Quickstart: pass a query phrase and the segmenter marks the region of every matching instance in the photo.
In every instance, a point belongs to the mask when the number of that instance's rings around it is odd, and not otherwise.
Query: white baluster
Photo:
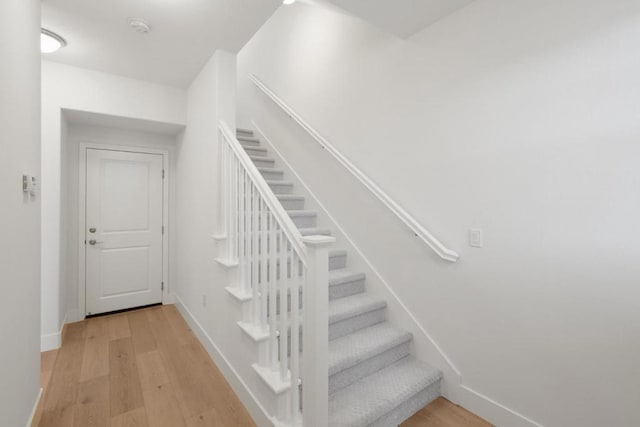
[[[263,331],[268,331],[268,320],[267,316],[268,310],[267,285],[268,287],[267,270],[268,259],[267,250],[268,222],[268,211],[265,203],[263,199],[260,199],[260,243],[259,247],[260,257],[260,276],[261,310],[261,327]]]
[[[270,272],[269,276],[269,314],[270,344],[270,357],[271,367],[273,371],[276,371],[278,367],[278,342],[276,334],[277,329],[276,318],[277,274],[277,223],[272,213],[270,216],[269,241],[269,268]]]
[[[279,285],[279,292],[280,340],[280,377],[283,382],[287,380],[288,364],[288,341],[287,314],[288,313],[287,304],[287,285],[288,281],[287,274],[287,242],[285,233],[281,231],[280,234],[280,266],[279,270],[280,276]]]
[[[251,285],[251,264],[250,259],[251,237],[251,191],[253,185],[245,170],[245,178],[246,180],[245,185],[244,214],[245,240],[244,244],[246,253],[244,266],[243,266],[245,278],[245,287],[248,292],[252,292]],[[253,311],[250,309],[250,321],[253,321]]]
[[[253,321],[257,327],[260,323],[261,318],[260,309],[261,305],[260,303],[259,280],[259,255],[258,251],[259,235],[259,211],[258,207],[259,201],[258,192],[254,185],[252,185],[251,216],[252,237],[251,250],[252,289],[253,297],[252,301],[253,307]]]
[[[240,283],[240,287],[244,290],[246,290],[246,278],[244,266],[246,262],[245,239],[246,230],[245,223],[245,202],[246,180],[246,175],[240,166],[237,171],[238,182],[237,183],[237,197],[238,213],[237,217],[238,235],[238,251],[239,255],[238,268],[238,276]]]
[[[228,212],[229,213],[228,222],[230,231],[232,234],[231,245],[229,245],[229,259],[239,262],[238,239],[239,232],[238,225],[238,217],[239,213],[238,198],[238,162],[228,146],[227,153],[231,166],[229,169],[229,178],[230,204]]]
[[[299,347],[300,321],[300,303],[299,299],[300,283],[300,268],[298,255],[292,249],[291,258],[291,276],[290,280],[291,298],[291,357],[290,365],[291,381],[291,418],[294,422],[298,419],[299,409],[299,397],[298,379],[300,374],[299,369],[299,359],[300,351]]]

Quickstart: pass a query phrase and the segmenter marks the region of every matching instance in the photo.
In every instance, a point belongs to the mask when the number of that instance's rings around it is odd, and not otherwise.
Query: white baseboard
[[[43,394],[43,388],[40,388],[31,412],[27,422],[26,427],[31,427],[39,404]]]
[[[62,332],[64,327],[67,323],[71,323],[79,321],[84,320],[84,317],[78,309],[69,309],[65,314],[62,324],[57,332],[44,335],[41,335],[41,352],[53,350],[60,348],[62,343],[61,342]]]
[[[61,344],[61,331],[59,331],[51,334],[41,335],[41,352],[53,350],[60,348]]]
[[[274,426],[274,423],[263,406],[258,401],[247,385],[238,374],[202,326],[196,319],[178,295],[174,294],[175,304],[178,309],[194,332],[206,349],[234,391],[245,406],[258,426]]]

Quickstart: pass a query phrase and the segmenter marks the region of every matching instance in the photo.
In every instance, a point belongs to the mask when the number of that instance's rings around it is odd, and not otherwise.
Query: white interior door
[[[163,244],[163,155],[87,148],[86,153],[86,209],[85,234],[86,314],[96,314],[162,302]]]

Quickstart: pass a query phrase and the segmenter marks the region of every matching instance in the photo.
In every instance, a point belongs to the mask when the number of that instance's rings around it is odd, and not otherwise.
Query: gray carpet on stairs
[[[387,427],[397,426],[440,395],[441,371],[417,360],[410,355],[412,335],[386,321],[386,302],[365,292],[365,275],[348,269],[347,251],[333,248],[330,259],[329,300],[329,426],[334,427],[362,427],[366,426]],[[276,168],[276,162],[250,130],[238,130],[239,139],[285,209],[291,211],[292,218],[303,235],[331,234],[331,229],[317,226],[317,215],[311,211],[305,211],[305,198],[295,194],[296,184],[285,180],[285,171]]]

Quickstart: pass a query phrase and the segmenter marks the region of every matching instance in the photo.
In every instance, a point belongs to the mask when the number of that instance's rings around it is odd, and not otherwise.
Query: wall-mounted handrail
[[[426,229],[366,175],[324,138],[307,122],[276,94],[271,90],[254,74],[249,74],[248,78],[273,101],[304,129],[308,133],[328,152],[368,189],[408,227],[415,235],[423,240],[438,256],[447,261],[452,262],[456,262],[459,257],[458,253],[448,248]]]

